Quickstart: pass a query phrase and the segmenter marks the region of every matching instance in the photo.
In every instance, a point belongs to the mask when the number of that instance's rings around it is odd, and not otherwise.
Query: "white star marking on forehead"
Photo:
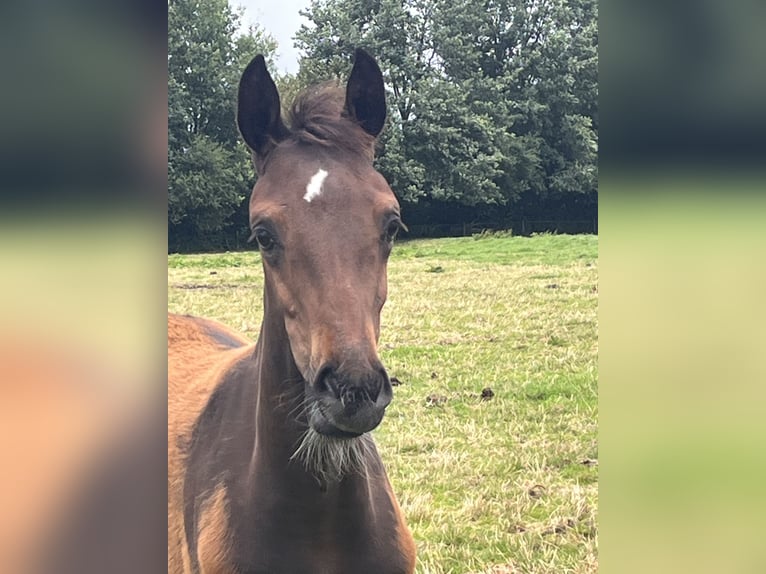
[[[306,187],[306,192],[303,198],[306,202],[310,202],[321,194],[323,182],[329,173],[325,170],[320,168],[312,177]]]

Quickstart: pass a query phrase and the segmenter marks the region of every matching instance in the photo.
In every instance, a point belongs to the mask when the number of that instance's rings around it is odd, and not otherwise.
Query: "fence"
[[[499,224],[495,222],[470,222],[454,224],[420,224],[410,225],[407,236],[412,238],[423,237],[448,237],[469,236],[486,231],[509,231],[514,235],[528,236],[534,233],[548,232],[566,234],[598,233],[598,219],[562,220],[535,220],[523,218],[519,220],[510,220]]]

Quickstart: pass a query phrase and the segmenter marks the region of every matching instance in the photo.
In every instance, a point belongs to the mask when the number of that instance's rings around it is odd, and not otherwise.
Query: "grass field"
[[[380,355],[390,374],[402,382],[381,426],[374,433],[390,477],[418,545],[418,574],[584,573],[597,571],[597,298],[597,237],[541,235],[528,238],[501,236],[409,241],[396,245],[389,266],[389,298],[383,312]],[[169,310],[212,317],[256,337],[262,312],[262,270],[257,252],[206,255],[169,255]],[[482,390],[489,388],[494,396],[482,400]]]

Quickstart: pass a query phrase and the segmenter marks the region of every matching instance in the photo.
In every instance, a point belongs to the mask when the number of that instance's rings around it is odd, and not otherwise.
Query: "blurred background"
[[[165,334],[167,227],[173,220],[167,204],[168,113],[168,3],[83,1],[9,1],[0,8],[0,56],[3,72],[0,108],[0,452],[4,453],[0,483],[0,572],[151,572],[165,569]],[[760,538],[766,460],[763,456],[766,317],[764,306],[766,101],[766,6],[758,1],[634,2],[607,0],[599,4],[598,214],[600,221],[600,566],[606,572],[764,572],[766,557]],[[425,177],[415,169],[401,171],[400,177]],[[317,15],[325,2],[310,4]],[[485,2],[488,11],[505,3]]]
[[[0,475],[0,568],[1,572],[164,572],[166,525],[165,294],[167,99],[166,45],[167,5],[152,2],[10,1],[0,6],[0,127],[0,450],[3,454]]]
[[[764,403],[766,320],[763,288],[766,283],[766,129],[765,4],[757,1],[633,2],[611,0],[600,3],[600,160],[599,164],[600,268],[599,336],[600,344],[600,565],[604,572],[762,572],[766,566],[766,552],[758,539],[764,503],[765,458],[760,454],[765,430],[761,409]]]

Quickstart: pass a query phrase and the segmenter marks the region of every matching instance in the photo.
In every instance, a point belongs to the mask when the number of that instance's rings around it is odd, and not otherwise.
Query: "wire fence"
[[[536,233],[547,232],[565,234],[598,234],[598,219],[557,220],[527,219],[523,218],[518,220],[509,220],[499,224],[495,222],[468,222],[453,224],[418,224],[410,225],[407,236],[411,238],[428,237],[449,237],[470,236],[489,231],[504,231],[509,232],[513,235],[527,236]]]

